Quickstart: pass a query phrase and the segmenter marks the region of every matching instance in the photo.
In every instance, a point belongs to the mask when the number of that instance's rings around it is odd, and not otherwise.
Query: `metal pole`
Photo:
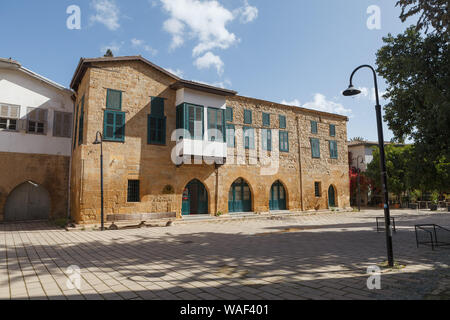
[[[385,155],[384,141],[384,137],[382,124],[382,119],[381,106],[379,100],[379,95],[377,77],[375,69],[369,65],[362,65],[355,69],[352,74],[350,80],[351,87],[354,74],[360,69],[365,67],[371,69],[373,73],[375,89],[376,99],[376,107],[375,105],[377,120],[378,136],[380,152],[380,161],[381,177],[382,189],[384,196],[384,209],[385,219],[386,239],[388,262],[389,267],[393,267],[394,265],[393,247],[392,234],[392,230],[390,214],[388,189],[387,174]]]
[[[358,169],[357,168],[358,172],[357,180],[358,188],[358,210],[360,213],[361,209],[361,197],[360,180],[360,170]]]
[[[102,136],[101,147],[101,157],[100,155],[101,171],[101,211],[101,231],[104,231],[104,189],[103,170],[103,138]]]

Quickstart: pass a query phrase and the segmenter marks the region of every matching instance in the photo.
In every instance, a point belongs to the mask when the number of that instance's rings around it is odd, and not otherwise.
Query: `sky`
[[[17,59],[25,67],[68,87],[80,58],[101,57],[109,47],[116,56],[141,55],[156,64],[188,80],[198,81],[238,91],[240,95],[346,115],[349,119],[347,136],[377,141],[377,135],[372,76],[369,69],[358,71],[353,84],[364,92],[359,97],[342,97],[342,91],[347,88],[351,72],[361,64],[375,65],[377,50],[383,45],[382,36],[401,33],[414,21],[400,22],[400,11],[393,0],[219,0],[45,0],[37,1],[17,0],[0,2],[0,57]],[[394,137],[385,123],[385,141]],[[379,78],[381,94],[387,89],[384,80]]]

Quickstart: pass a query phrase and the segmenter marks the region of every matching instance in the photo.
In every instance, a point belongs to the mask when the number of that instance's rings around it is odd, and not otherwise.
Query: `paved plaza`
[[[384,215],[382,211],[366,211],[359,213],[329,213],[273,216],[247,220],[221,220],[186,222],[178,222],[169,227],[132,229],[115,231],[65,231],[47,224],[0,224],[0,299],[152,299],[235,300],[372,299],[450,299],[450,247],[432,251],[430,247],[416,247],[414,224],[430,223],[450,227],[450,214],[394,210],[398,230],[394,237],[394,251],[397,262],[405,267],[398,270],[383,271],[381,278],[381,290],[368,290],[367,285],[367,267],[383,263],[386,259],[385,234],[376,232],[375,217]],[[81,280],[77,282],[77,269],[69,266],[80,267]]]

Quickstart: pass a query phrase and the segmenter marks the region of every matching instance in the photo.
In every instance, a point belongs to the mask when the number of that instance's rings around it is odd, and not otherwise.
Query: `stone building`
[[[72,114],[73,108],[72,91],[25,68],[18,62],[13,60],[0,58],[0,165],[1,169],[0,188],[0,222],[5,221],[39,220],[53,218],[67,217],[69,207],[68,198],[70,158],[71,154]]]
[[[104,169],[104,201],[105,215],[111,217],[133,214],[144,214],[156,217],[162,214],[191,215],[199,214],[212,215],[240,212],[264,213],[270,211],[301,211],[327,209],[331,207],[346,208],[350,206],[346,117],[239,96],[233,91],[204,84],[183,80],[139,56],[127,57],[81,59],[70,85],[76,94],[70,200],[72,216],[79,223],[100,222],[101,203],[100,180],[100,146],[94,143],[99,132],[103,135]]]

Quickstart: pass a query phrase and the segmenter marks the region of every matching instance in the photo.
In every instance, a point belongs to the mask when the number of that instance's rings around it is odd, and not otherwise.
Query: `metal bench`
[[[416,241],[418,249],[420,245],[430,245],[433,251],[437,247],[450,246],[450,230],[441,226],[434,224],[425,224],[421,225],[415,225]]]

